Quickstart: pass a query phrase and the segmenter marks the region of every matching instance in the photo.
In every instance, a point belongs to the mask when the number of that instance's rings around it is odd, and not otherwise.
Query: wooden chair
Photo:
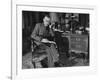
[[[48,56],[46,55],[44,50],[38,50],[37,47],[38,47],[34,41],[36,40],[32,39],[31,40],[31,44],[32,56],[32,63],[34,67],[34,68],[38,68],[42,67],[41,62],[43,60]]]

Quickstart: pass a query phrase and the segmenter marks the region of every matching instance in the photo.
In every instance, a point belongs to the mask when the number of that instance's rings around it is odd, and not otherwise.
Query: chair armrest
[[[32,38],[31,39],[31,48],[33,53],[34,51],[34,50],[37,45],[34,41],[36,40]]]

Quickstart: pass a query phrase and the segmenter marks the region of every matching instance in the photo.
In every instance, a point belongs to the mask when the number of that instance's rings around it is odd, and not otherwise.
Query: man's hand
[[[56,44],[54,41],[49,41],[49,43]]]

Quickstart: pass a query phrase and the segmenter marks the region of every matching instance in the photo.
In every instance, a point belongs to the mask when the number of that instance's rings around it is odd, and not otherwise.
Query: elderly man
[[[54,44],[56,43],[52,41],[49,40],[53,37],[54,37],[54,33],[52,29],[50,27],[50,17],[47,15],[45,15],[43,19],[43,23],[37,23],[33,31],[31,36],[35,41],[35,42],[38,46],[39,48],[45,50],[45,51],[47,54],[48,63],[48,67],[54,67],[55,63],[59,62],[58,61],[58,59],[59,55],[57,50],[56,49]]]

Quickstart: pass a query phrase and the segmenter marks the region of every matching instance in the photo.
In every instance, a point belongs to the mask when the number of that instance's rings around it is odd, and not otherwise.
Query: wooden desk
[[[89,37],[88,35],[72,34],[67,33],[65,33],[67,34],[62,34],[62,37],[64,37],[68,38],[69,42],[69,51],[73,51],[77,53],[87,53],[88,51],[88,45],[89,47],[88,43],[89,39],[88,41]]]

